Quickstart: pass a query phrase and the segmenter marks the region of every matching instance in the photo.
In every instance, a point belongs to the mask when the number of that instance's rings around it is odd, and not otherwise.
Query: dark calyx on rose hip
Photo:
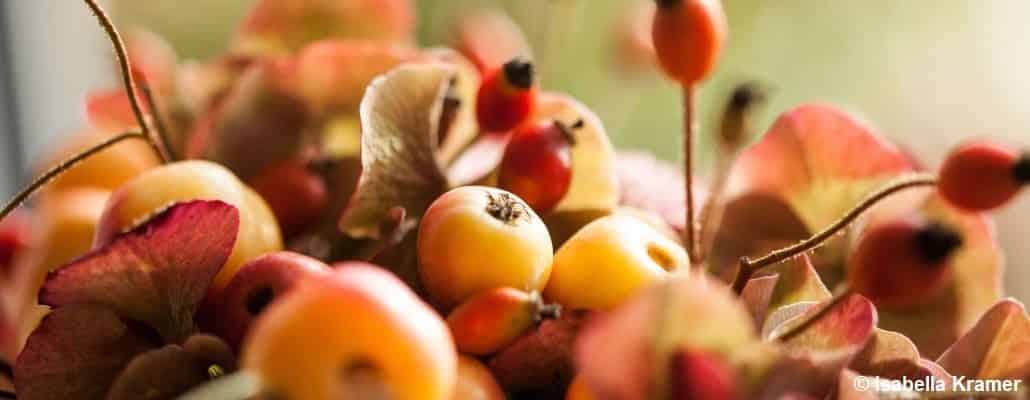
[[[961,246],[963,241],[961,236],[953,229],[939,222],[929,222],[927,226],[917,233],[915,235],[913,239],[914,243],[927,265],[939,265],[945,261],[953,252]]]
[[[503,65],[503,70],[506,80],[512,85],[521,89],[528,89],[533,85],[535,78],[535,69],[532,63],[528,60],[520,56],[509,61]]]

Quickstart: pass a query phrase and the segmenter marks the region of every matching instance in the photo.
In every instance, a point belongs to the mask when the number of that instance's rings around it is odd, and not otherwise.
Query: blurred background
[[[759,80],[772,88],[769,104],[758,118],[763,128],[782,110],[803,102],[824,101],[844,106],[877,125],[886,136],[914,151],[928,166],[935,166],[950,147],[964,137],[988,135],[1030,144],[1030,26],[1030,2],[1023,0],[874,0],[829,2],[818,0],[724,0],[731,28],[729,45],[716,76],[701,88],[702,131],[710,125],[731,87],[744,80]],[[680,122],[678,89],[651,71],[627,72],[613,65],[612,27],[630,14],[634,0],[417,0],[419,41],[425,45],[446,43],[452,20],[462,12],[491,7],[511,14],[520,24],[533,45],[546,89],[567,91],[591,106],[603,119],[614,141],[619,147],[645,149],[669,159],[677,158]],[[43,0],[31,1],[3,0],[0,11],[0,194],[9,197],[42,151],[83,125],[83,94],[116,83],[108,42],[84,6],[72,1]],[[184,58],[205,58],[220,51],[250,0],[107,0],[120,26],[142,25],[169,38]],[[1006,282],[1011,295],[1030,301],[1030,200],[1025,196],[998,214],[999,236],[1008,257]]]

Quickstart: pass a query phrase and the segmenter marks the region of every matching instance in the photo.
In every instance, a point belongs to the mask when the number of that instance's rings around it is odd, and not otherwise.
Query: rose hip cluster
[[[705,184],[694,171],[695,101],[701,84],[715,71],[729,27],[719,0],[637,1],[611,43],[625,65],[651,64],[682,87],[684,171],[646,155],[615,152],[597,115],[573,98],[541,89],[531,50],[518,25],[500,13],[479,11],[460,18],[450,49],[413,47],[414,4],[407,0],[260,0],[243,21],[228,54],[205,62],[181,63],[160,37],[140,31],[123,38],[94,0],[85,0],[114,43],[125,87],[88,96],[88,129],[44,165],[51,166],[0,211],[0,397],[24,399],[557,399],[561,400],[863,398],[848,381],[856,376],[1020,378],[1030,376],[1030,318],[1020,303],[999,296],[1000,257],[986,213],[1006,204],[1030,181],[1030,154],[985,138],[956,146],[933,175],[857,120],[830,105],[803,105],[784,113],[752,145],[752,116],[765,97],[758,83],[744,83],[731,92],[715,135],[715,160]],[[35,193],[33,208],[18,208]]]

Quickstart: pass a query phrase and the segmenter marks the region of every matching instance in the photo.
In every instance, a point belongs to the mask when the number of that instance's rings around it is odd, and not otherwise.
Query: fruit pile
[[[125,87],[92,93],[86,101],[88,126],[42,165],[41,176],[0,211],[0,399],[429,399],[875,399],[850,384],[855,377],[1030,379],[1030,319],[1021,303],[1001,297],[1002,259],[988,213],[1012,199],[1030,180],[1030,157],[1012,145],[980,138],[959,146],[932,172],[858,120],[830,104],[806,104],[786,111],[755,141],[750,117],[765,96],[757,83],[742,84],[732,93],[714,135],[715,163],[704,183],[693,171],[695,126],[695,91],[716,66],[728,29],[719,0],[659,0],[631,13],[612,41],[630,69],[649,64],[683,87],[685,165],[683,171],[645,154],[614,151],[596,114],[572,97],[544,90],[520,28],[501,14],[471,14],[457,23],[452,49],[414,47],[412,0],[259,0],[242,23],[228,52],[211,60],[182,62],[161,38],[140,30],[121,35],[94,0],[85,0],[113,42]],[[951,397],[974,396],[952,387]]]

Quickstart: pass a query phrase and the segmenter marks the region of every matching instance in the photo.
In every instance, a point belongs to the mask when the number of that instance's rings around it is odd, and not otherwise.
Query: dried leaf
[[[38,328],[30,336],[16,363],[14,373],[19,400],[63,400],[68,399],[103,400],[111,384],[129,361],[138,354],[158,346],[146,333],[133,329],[111,310],[95,305],[81,304],[58,308],[45,317]]]
[[[404,65],[376,79],[369,87],[361,104],[362,136],[362,172],[358,187],[340,221],[340,228],[352,237],[377,239],[381,236],[380,228],[390,209],[403,206],[407,216],[417,221],[432,202],[449,188],[449,184],[436,155],[438,126],[448,85],[455,72],[451,67],[435,65]]]
[[[208,287],[227,259],[234,245],[239,224],[239,217],[236,208],[220,201],[194,201],[173,205],[138,228],[117,237],[111,243],[80,258],[50,274],[39,295],[40,303],[57,308],[78,304],[91,304],[108,308],[121,317],[146,324],[168,343],[181,343],[193,332],[195,312]]]

